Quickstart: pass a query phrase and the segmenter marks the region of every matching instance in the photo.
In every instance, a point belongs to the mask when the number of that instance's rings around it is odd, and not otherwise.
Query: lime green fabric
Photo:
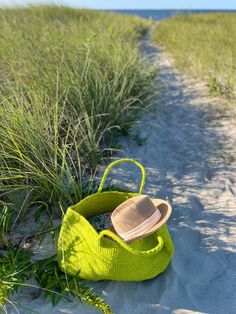
[[[119,236],[108,230],[104,230],[98,234],[86,218],[93,215],[114,210],[119,204],[130,198],[141,194],[145,179],[145,173],[144,168],[139,166],[142,172],[142,178],[141,187],[139,193],[118,192],[116,191],[102,192],[103,186],[107,172],[105,172],[98,193],[88,196],[77,204],[69,208],[64,216],[58,241],[58,261],[61,269],[65,272],[71,275],[78,275],[82,278],[95,281],[104,279],[115,280],[138,281],[145,280],[154,277],[165,270],[172,258],[174,251],[174,247],[166,225],[163,226],[153,234],[145,238],[135,241],[130,244],[126,244]],[[118,162],[133,162],[133,160],[127,159],[123,159]],[[136,165],[140,165],[135,161]]]

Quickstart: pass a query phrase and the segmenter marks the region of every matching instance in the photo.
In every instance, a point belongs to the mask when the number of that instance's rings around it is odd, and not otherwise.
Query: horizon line
[[[213,10],[230,11],[236,11],[236,8],[232,9],[228,9],[214,8],[203,8],[205,9],[199,8],[193,8],[195,9],[187,8],[170,8],[166,9],[160,8],[162,9],[154,8],[128,8],[130,9],[124,8],[105,8],[96,8],[80,7],[82,8],[96,10],[127,10],[125,11],[133,10],[140,11],[138,10],[146,11],[153,10],[157,10],[161,11],[161,10],[165,11],[172,10],[192,10],[190,11],[199,10],[203,10],[201,11],[208,10]],[[77,8],[79,8],[78,6]]]

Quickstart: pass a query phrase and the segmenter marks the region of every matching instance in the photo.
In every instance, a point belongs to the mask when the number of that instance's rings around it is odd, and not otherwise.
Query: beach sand
[[[142,138],[143,145],[139,146],[136,141],[126,138],[121,139],[124,151],[118,153],[118,157],[131,157],[141,162],[147,170],[147,180],[144,193],[157,198],[167,199],[173,207],[173,213],[167,224],[175,246],[175,253],[172,262],[164,273],[153,279],[142,282],[126,282],[104,281],[90,284],[103,297],[117,314],[147,314],[151,313],[166,314],[170,313],[177,314],[195,313],[232,314],[236,313],[236,157],[236,122],[231,110],[222,107],[224,101],[208,97],[206,89],[198,82],[186,78],[173,69],[172,62],[161,49],[155,47],[147,40],[142,43],[142,48],[150,60],[158,65],[159,71],[156,82],[161,88],[159,94],[154,100],[151,114],[146,114],[132,129],[133,139],[137,135]],[[96,309],[82,305],[77,301],[69,303],[63,301],[53,308],[50,303],[41,298],[33,299],[25,294],[16,296],[21,304],[41,313],[99,313]],[[114,183],[129,187],[130,189],[138,190],[139,171],[132,164],[114,169]],[[20,309],[20,313],[30,313],[29,311]],[[45,250],[42,245],[38,250]]]

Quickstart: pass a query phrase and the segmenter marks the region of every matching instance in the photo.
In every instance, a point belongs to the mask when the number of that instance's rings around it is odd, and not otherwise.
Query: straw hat
[[[142,238],[152,234],[159,228],[164,225],[170,216],[172,211],[171,207],[168,203],[163,200],[157,199],[151,199],[145,195],[141,195],[129,199],[119,205],[113,212],[111,216],[113,227],[112,229],[126,242],[128,242]]]

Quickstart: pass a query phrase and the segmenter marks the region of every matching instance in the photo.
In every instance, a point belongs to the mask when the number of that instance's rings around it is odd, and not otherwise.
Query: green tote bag
[[[95,194],[89,196],[82,200],[74,206],[69,207],[63,219],[58,241],[58,248],[57,253],[59,266],[65,272],[73,276],[77,275],[81,278],[95,281],[107,279],[109,280],[140,281],[155,277],[166,269],[173,256],[174,251],[174,247],[169,233],[166,224],[164,225],[153,234],[141,239],[135,241],[130,244],[125,243],[120,237],[109,230],[104,230],[98,233],[88,221],[88,217],[102,213],[112,211],[121,203],[130,198],[141,194],[144,187],[146,174],[143,166],[135,160],[126,158],[115,161],[110,164],[105,171],[98,190]],[[140,168],[142,173],[142,178],[139,193],[111,191],[102,191],[107,175],[111,168],[122,162],[132,162]]]

